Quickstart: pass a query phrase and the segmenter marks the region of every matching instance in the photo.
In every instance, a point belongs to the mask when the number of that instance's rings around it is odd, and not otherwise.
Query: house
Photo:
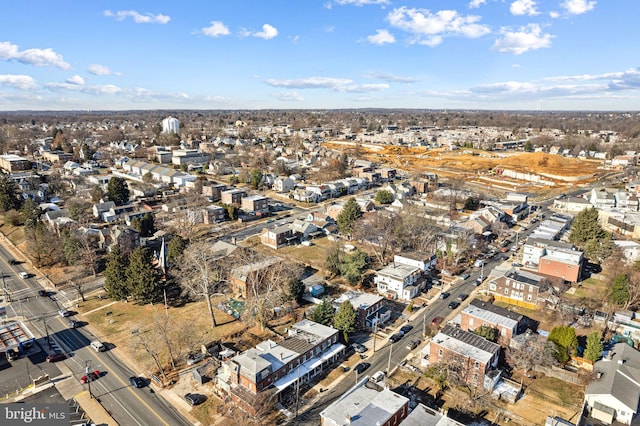
[[[64,152],[59,150],[54,150],[52,151],[42,151],[42,159],[49,162],[54,163],[63,164],[65,163],[73,158],[73,154]]]
[[[269,212],[268,198],[260,195],[254,195],[250,196],[246,196],[242,197],[241,202],[241,208],[245,213],[264,214]]]
[[[278,176],[274,181],[272,188],[275,191],[281,193],[287,193],[294,189],[297,183],[292,179],[288,177],[284,176]]]
[[[443,329],[435,335],[423,350],[423,354],[428,354],[428,365],[441,364],[451,364],[457,368],[462,380],[472,386],[482,386],[489,389],[493,389],[496,379],[489,373],[497,368],[501,346],[475,334],[450,325],[446,325]]]
[[[602,187],[603,188],[593,188],[590,195],[589,200],[594,207],[598,209],[611,208],[615,207],[615,203],[616,201],[613,195],[616,190],[613,190]]]
[[[226,190],[227,188],[225,184],[218,184],[214,182],[208,181],[204,181],[202,187],[202,194],[207,197],[213,202],[221,200],[221,195],[222,191]]]
[[[299,239],[294,233],[293,229],[288,226],[281,226],[273,229],[265,228],[260,235],[261,243],[266,246],[276,250],[285,246],[292,244]]]
[[[387,309],[384,303],[385,299],[379,295],[350,290],[343,293],[333,301],[333,307],[337,310],[344,301],[349,301],[357,313],[356,327],[360,330],[373,330],[378,325],[383,324],[389,320],[391,315],[391,310]]]
[[[496,301],[512,304],[525,307],[532,309],[536,309],[545,304],[547,300],[546,294],[551,287],[547,279],[539,275],[524,271],[512,268],[502,276],[492,279],[488,285],[488,290],[494,297]]]
[[[229,396],[233,404],[252,414],[256,414],[256,405],[260,403],[260,397],[271,398],[284,400],[292,396],[296,383],[305,384],[333,364],[344,354],[345,346],[338,342],[338,330],[304,319],[290,327],[287,338],[277,343],[271,340],[264,341],[250,349],[222,362],[218,370],[215,384],[218,392]]]
[[[366,425],[387,426],[396,426],[409,414],[409,399],[394,392],[388,388],[371,383],[367,375],[324,410],[320,414],[322,426]]]
[[[298,236],[301,240],[305,240],[313,237],[317,237],[323,235],[323,232],[319,230],[317,226],[313,222],[309,222],[305,220],[301,219],[295,219],[289,226],[293,233]]]
[[[400,424],[400,426],[463,426],[463,424],[446,416],[447,415],[441,413],[436,409],[429,408],[420,402]]]
[[[614,243],[622,252],[625,263],[630,264],[640,260],[640,243],[634,241],[622,240],[615,240]]]
[[[427,272],[436,266],[437,260],[437,255],[435,254],[431,255],[431,256],[419,251],[405,251],[400,254],[394,255],[394,263],[399,264],[411,266],[418,268],[423,272]]]
[[[115,202],[111,201],[106,201],[108,202],[103,202],[94,204],[92,208],[93,216],[104,221],[103,216],[103,214],[116,207]]]
[[[417,296],[420,291],[420,281],[422,274],[420,269],[416,267],[402,264],[392,263],[376,273],[374,277],[374,283],[376,284],[378,293],[383,295],[388,298],[408,301]]]
[[[281,258],[275,256],[271,256],[260,260],[256,260],[251,263],[235,268],[231,272],[231,276],[230,283],[233,291],[240,296],[245,299],[252,297],[253,293],[252,289],[256,289],[262,286],[266,280],[270,279],[271,275],[271,268],[282,262]]]
[[[523,249],[523,264],[529,268],[536,269],[539,273],[553,277],[560,278],[565,281],[572,282],[578,282],[581,274],[583,259],[583,252],[575,249],[575,247],[571,244],[547,239],[528,237]]]
[[[203,223],[208,224],[216,223],[220,222],[225,221],[226,217],[226,210],[219,206],[215,205],[211,205],[204,208],[202,212],[203,214]]]
[[[244,190],[238,189],[232,188],[234,189],[229,189],[221,192],[221,202],[224,204],[233,204],[240,205],[242,201],[242,197],[245,197],[248,193]]]
[[[493,304],[475,299],[461,311],[460,327],[464,330],[473,331],[479,327],[483,326],[487,326],[496,330],[500,340],[506,345],[508,345],[512,337],[520,332],[523,327],[523,315],[508,310]]]
[[[0,169],[7,173],[13,173],[21,171],[30,170],[31,168],[31,162],[27,159],[23,157],[13,154],[8,154],[4,155],[0,155]]]
[[[592,207],[591,202],[583,197],[572,197],[564,197],[559,199],[555,199],[553,203],[553,208],[556,210],[567,213],[571,213],[576,214],[588,208]]]
[[[596,378],[591,380],[586,388],[584,406],[588,418],[583,423],[588,424],[589,417],[605,424],[624,424],[628,425],[635,424],[638,420],[638,408],[640,401],[640,352],[626,343],[616,343],[603,358],[595,363],[594,368]]]

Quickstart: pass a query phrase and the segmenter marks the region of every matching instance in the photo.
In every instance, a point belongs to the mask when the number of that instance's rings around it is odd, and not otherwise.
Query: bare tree
[[[179,263],[181,271],[180,281],[183,287],[187,292],[196,297],[201,298],[206,302],[210,317],[212,328],[217,326],[215,318],[211,296],[217,290],[218,286],[226,277],[226,269],[227,261],[221,261],[220,254],[212,250],[212,245],[204,241],[199,241],[191,244],[186,248]]]
[[[160,314],[156,312],[153,317],[153,326],[157,332],[159,337],[165,344],[172,370],[176,369],[174,352],[176,351],[175,346],[175,341],[172,337],[173,332],[177,324],[171,321],[168,315]]]
[[[134,348],[139,349],[143,349],[151,359],[152,363],[157,369],[162,377],[166,382],[167,378],[162,364],[159,345],[160,341],[156,331],[153,327],[146,330],[142,327],[139,328],[131,332],[135,335],[135,339],[132,343],[134,344]]]
[[[86,284],[88,283],[83,282],[81,278],[80,277],[76,277],[68,280],[69,285],[77,292],[79,298],[84,302],[86,301],[85,298],[85,292]]]
[[[385,258],[389,249],[397,245],[401,224],[401,220],[396,214],[385,211],[380,211],[364,219],[356,222],[354,226],[353,235],[355,239],[369,243],[378,261],[382,265],[386,264]]]
[[[532,333],[525,338],[527,341],[518,347],[509,347],[507,354],[507,360],[512,367],[516,369],[521,369],[525,375],[537,365],[544,366],[549,366],[556,363],[556,359],[554,355],[555,349],[554,345],[541,336],[536,333]]]

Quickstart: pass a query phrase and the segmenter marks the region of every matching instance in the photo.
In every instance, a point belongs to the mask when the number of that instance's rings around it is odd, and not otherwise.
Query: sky
[[[4,2],[0,22],[0,111],[29,110],[265,109],[408,108],[433,109],[640,111],[640,32],[636,30],[640,0],[245,0],[117,1],[95,0],[15,0]]]

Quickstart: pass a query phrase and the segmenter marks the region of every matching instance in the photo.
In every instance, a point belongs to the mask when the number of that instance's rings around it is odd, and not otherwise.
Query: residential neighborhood
[[[624,143],[625,131],[581,130],[580,139],[541,124],[507,132],[507,127],[402,124],[357,130],[339,115],[318,125],[295,127],[277,112],[222,115],[215,133],[189,111],[99,120],[77,114],[53,123],[47,115],[2,123],[0,164],[1,256],[4,270],[0,309],[4,329],[0,348],[5,400],[13,403],[41,389],[54,389],[61,401],[75,401],[95,424],[279,424],[322,425],[515,424],[631,425],[638,422],[639,296],[640,224],[637,153]],[[141,415],[130,412],[137,397],[150,408]],[[377,113],[366,113],[366,120],[376,123]]]

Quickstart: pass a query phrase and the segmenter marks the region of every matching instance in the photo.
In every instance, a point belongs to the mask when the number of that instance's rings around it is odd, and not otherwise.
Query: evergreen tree
[[[357,312],[353,307],[350,301],[346,300],[342,302],[335,315],[333,319],[333,324],[336,329],[343,332],[344,341],[348,343],[348,334],[356,330],[356,326]]]
[[[20,209],[21,201],[18,197],[18,189],[17,185],[14,181],[10,179],[9,175],[3,174],[5,173],[0,173],[0,212],[3,213],[13,209]]]
[[[131,293],[127,282],[126,271],[128,267],[128,257],[122,254],[122,253],[118,247],[115,247],[107,256],[106,267],[104,273],[106,290],[109,297],[115,300],[125,300]]]
[[[601,262],[613,252],[613,245],[610,234],[604,230],[598,222],[598,210],[594,207],[582,211],[576,215],[572,222],[569,235],[569,241],[575,245],[581,250],[584,251],[585,257]]]
[[[25,201],[20,209],[20,213],[22,220],[23,225],[24,223],[25,228],[34,228],[37,224],[41,215],[43,212],[33,200],[30,198]]]
[[[175,235],[169,242],[167,245],[167,262],[172,263],[179,259],[185,249],[187,245],[185,240],[179,235]]]
[[[493,342],[496,342],[496,329],[493,328],[489,326],[484,326],[484,325],[477,328],[473,331],[473,333],[486,339]]]
[[[630,299],[629,286],[629,282],[630,278],[628,274],[623,273],[616,276],[615,277],[612,284],[609,296],[609,301],[617,305],[622,306],[626,306]]]
[[[292,279],[289,284],[288,293],[289,297],[294,300],[298,303],[300,303],[304,294],[305,289],[305,285],[301,280],[297,279]]]
[[[549,334],[548,339],[556,345],[557,352],[556,357],[559,362],[564,363],[568,361],[571,354],[577,348],[578,344],[575,328],[568,326],[558,326],[553,328]]]
[[[126,284],[132,296],[140,303],[150,303],[159,299],[161,294],[161,287],[159,286],[160,276],[158,271],[152,263],[152,258],[150,252],[140,247],[134,249],[129,257],[129,264],[125,272],[126,280]]]
[[[526,141],[524,145],[524,150],[527,152],[533,152],[534,150],[533,143],[532,145],[531,141]]]
[[[369,265],[369,258],[367,254],[361,250],[357,250],[352,253],[344,257],[343,261],[339,265],[340,274],[353,286],[357,285],[362,279],[363,274]]]
[[[258,169],[252,169],[250,175],[250,182],[253,189],[258,189],[262,184],[263,175],[261,171]]]
[[[393,201],[394,197],[392,193],[390,191],[386,190],[380,190],[376,192],[375,201],[380,204],[391,204]]]
[[[107,195],[109,199],[119,206],[128,203],[129,199],[129,189],[127,184],[124,178],[116,177],[112,177],[109,181],[107,187]]]
[[[464,207],[465,210],[469,210],[474,211],[478,209],[480,205],[480,202],[478,198],[472,197],[468,197],[465,202]]]
[[[362,216],[362,212],[355,198],[351,197],[345,204],[342,210],[337,218],[337,222],[340,233],[344,235],[351,235],[355,222]]]
[[[325,261],[325,266],[329,273],[336,275],[340,273],[341,254],[340,245],[336,243],[329,247],[327,254],[327,257]]]
[[[603,350],[603,345],[601,340],[601,336],[600,332],[596,330],[588,334],[587,339],[586,346],[583,357],[595,363],[601,357]]]
[[[314,309],[311,317],[312,321],[328,326],[332,324],[334,315],[334,309],[329,299],[325,297],[319,305]]]

